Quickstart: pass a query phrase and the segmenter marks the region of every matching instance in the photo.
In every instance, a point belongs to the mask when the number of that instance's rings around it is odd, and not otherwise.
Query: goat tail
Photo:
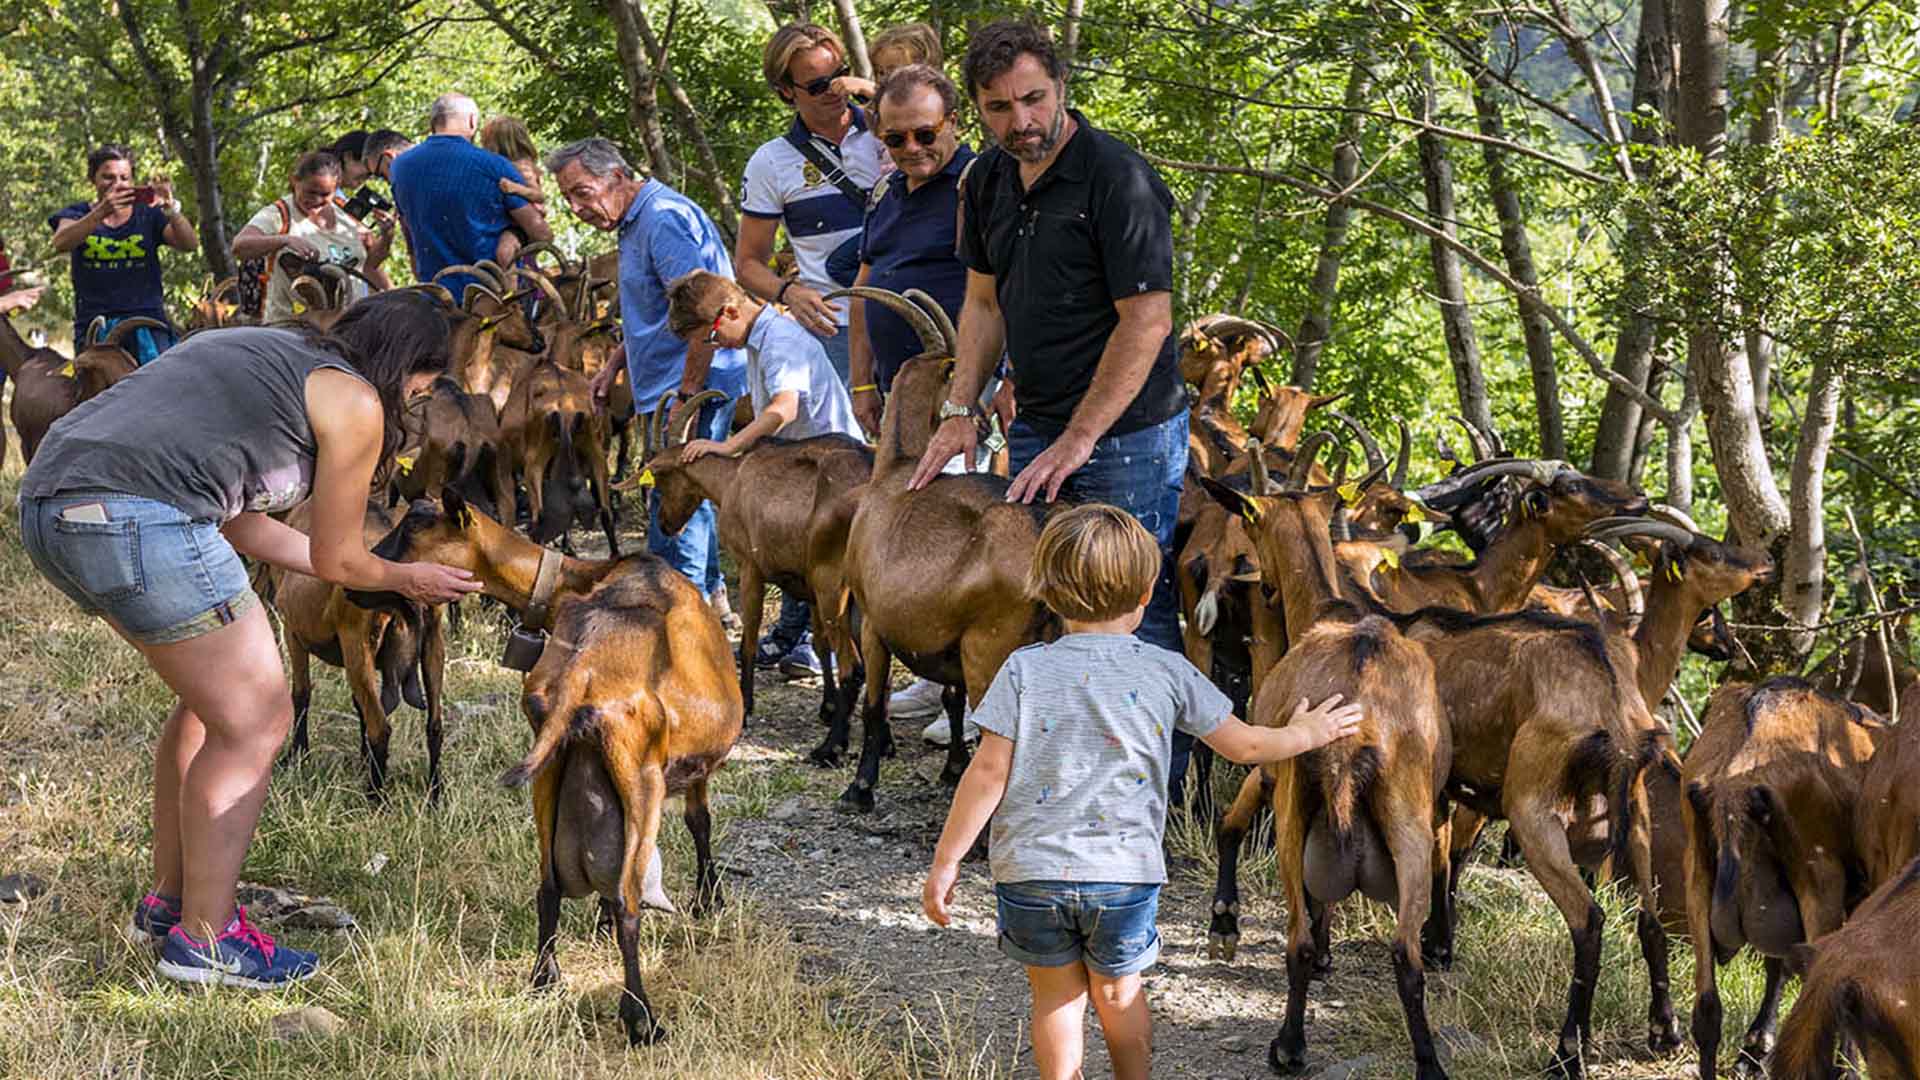
[[[513,788],[524,786],[548,765],[555,753],[575,730],[575,721],[592,722],[597,711],[588,705],[577,712],[565,701],[556,702],[549,706],[542,702],[538,704],[530,696],[529,709],[545,708],[544,714],[531,717],[538,723],[533,744],[520,762],[503,773],[499,779],[502,787]]]
[[[1616,875],[1638,877],[1639,872],[1632,858],[1632,832],[1638,824],[1651,828],[1650,820],[1636,822],[1636,808],[1643,808],[1647,799],[1645,780],[1646,772],[1657,763],[1664,764],[1664,756],[1672,754],[1665,746],[1666,734],[1658,729],[1650,729],[1641,733],[1630,753],[1616,761],[1609,800],[1609,828],[1612,851],[1611,859]]]
[[[1363,745],[1341,759],[1328,754],[1324,749],[1318,752],[1318,767],[1326,797],[1325,811],[1328,831],[1337,851],[1350,851],[1357,811],[1379,774],[1382,764],[1379,748],[1371,745]]]

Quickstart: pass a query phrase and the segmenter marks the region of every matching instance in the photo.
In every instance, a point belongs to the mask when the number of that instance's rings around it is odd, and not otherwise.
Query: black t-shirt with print
[[[75,325],[84,329],[96,317],[144,316],[167,322],[159,254],[169,217],[165,209],[135,204],[127,221],[116,227],[101,226],[84,238],[71,254],[71,269],[75,298]],[[64,221],[84,218],[92,209],[87,202],[77,202],[59,210],[48,219],[49,228],[56,231]]]
[[[1070,110],[1079,127],[1030,191],[1021,184],[1018,161],[998,146],[979,156],[963,182],[959,256],[972,270],[995,276],[1020,417],[1043,432],[1062,432],[1090,385],[1099,360],[1119,319],[1115,300],[1172,289],[1171,193],[1152,167],[1135,151]],[[1186,406],[1171,334],[1160,347],[1142,388],[1107,433],[1121,435],[1166,421]]]

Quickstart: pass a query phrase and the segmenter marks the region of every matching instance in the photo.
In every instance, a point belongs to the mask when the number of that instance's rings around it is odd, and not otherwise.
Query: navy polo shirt
[[[1108,339],[1119,322],[1115,300],[1172,289],[1171,193],[1149,163],[1125,143],[1094,127],[1077,111],[1069,110],[1079,126],[1049,168],[1028,189],[1021,181],[1018,161],[997,146],[982,154],[962,182],[959,256],[970,269],[994,276],[1021,419],[1047,435],[1063,432],[1089,386]],[[1125,434],[1163,423],[1187,407],[1171,333],[1162,342],[1142,388],[1106,434]]]
[[[976,155],[962,144],[941,172],[915,190],[909,190],[905,173],[896,170],[887,177],[884,188],[867,214],[860,258],[870,268],[868,284],[899,293],[917,287],[934,298],[957,325],[965,295],[967,268],[955,253],[959,176]],[[884,392],[903,363],[923,351],[919,337],[905,320],[879,304],[865,305],[866,324],[875,362],[876,381]]]
[[[413,259],[415,276],[424,283],[445,267],[493,259],[500,235],[511,225],[510,211],[528,204],[524,198],[501,193],[497,182],[503,178],[525,183],[514,164],[454,134],[435,134],[395,158],[390,168],[391,186]],[[453,275],[442,281],[459,300],[473,276]]]

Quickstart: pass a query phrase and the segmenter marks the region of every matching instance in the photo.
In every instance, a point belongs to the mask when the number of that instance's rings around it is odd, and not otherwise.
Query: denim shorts
[[[77,492],[43,497],[21,496],[19,504],[23,546],[39,572],[89,614],[105,616],[134,641],[155,646],[195,638],[237,620],[256,603],[244,563],[213,521],[195,521],[168,504],[140,497],[100,492]]]
[[[1160,884],[1029,881],[996,885],[999,946],[1004,955],[1026,966],[1055,968],[1081,962],[1095,974],[1115,978],[1141,972],[1156,963],[1161,946],[1156,921]]]

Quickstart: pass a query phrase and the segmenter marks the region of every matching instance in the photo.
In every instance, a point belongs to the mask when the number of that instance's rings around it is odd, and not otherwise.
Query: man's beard
[[[1054,113],[1052,122],[1048,130],[1040,134],[1036,140],[1017,147],[1010,142],[1002,144],[1008,153],[1018,160],[1028,163],[1036,163],[1044,160],[1058,144],[1064,127],[1065,109],[1061,108]],[[1024,137],[1030,133],[1024,131],[1013,134]]]

